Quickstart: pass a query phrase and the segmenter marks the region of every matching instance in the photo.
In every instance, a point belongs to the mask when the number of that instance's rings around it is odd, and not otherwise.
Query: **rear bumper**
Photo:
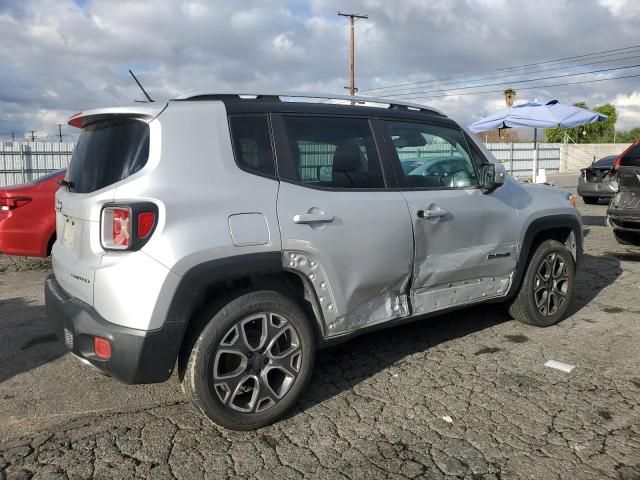
[[[617,183],[594,183],[588,182],[584,180],[580,177],[577,188],[578,195],[585,197],[612,197],[616,194],[618,190]]]
[[[640,232],[640,209],[627,209],[609,208],[607,212],[607,219],[609,224],[614,230],[636,232]]]
[[[45,299],[47,318],[57,336],[73,354],[86,361],[101,371],[127,384],[154,383],[165,381],[170,377],[176,363],[178,348],[182,335],[182,324],[168,322],[160,329],[149,331],[139,330],[116,325],[104,319],[90,306],[68,295],[62,288],[52,273],[45,279]],[[103,360],[94,355],[93,340],[96,335],[106,339],[111,343],[112,354],[110,360]]]

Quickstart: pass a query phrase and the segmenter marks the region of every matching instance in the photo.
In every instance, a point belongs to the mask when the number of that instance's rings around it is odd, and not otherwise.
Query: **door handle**
[[[443,209],[431,210],[433,209],[422,209],[417,212],[418,217],[422,219],[429,219],[443,217],[447,216],[449,213],[447,210]]]
[[[293,220],[294,223],[299,224],[326,223],[330,223],[334,220],[334,216],[330,214],[322,213],[308,213],[304,214],[298,214],[294,215]]]

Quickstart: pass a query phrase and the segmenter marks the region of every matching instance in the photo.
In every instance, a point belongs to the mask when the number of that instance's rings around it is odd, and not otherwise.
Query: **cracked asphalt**
[[[379,478],[552,479],[640,479],[640,248],[619,246],[604,223],[606,205],[585,205],[578,200],[587,230],[585,259],[578,274],[576,293],[569,318],[554,327],[539,329],[513,322],[498,305],[477,307],[363,336],[319,354],[312,383],[291,415],[277,424],[257,431],[240,433],[222,430],[200,417],[185,400],[175,378],[161,385],[126,386],[94,372],[64,353],[48,329],[44,316],[42,284],[49,263],[0,257],[0,479],[167,478],[316,478],[375,479]],[[550,359],[576,365],[570,374],[543,366]],[[574,176],[555,179],[560,186],[573,186]]]

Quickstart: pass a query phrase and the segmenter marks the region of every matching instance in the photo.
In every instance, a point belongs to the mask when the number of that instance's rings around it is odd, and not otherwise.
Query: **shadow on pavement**
[[[572,315],[578,312],[587,305],[606,287],[614,283],[623,271],[619,259],[611,255],[597,256],[584,254],[576,276],[576,281],[573,300],[568,310],[567,314]]]
[[[62,356],[65,352],[64,346],[59,342],[47,323],[44,306],[29,302],[22,298],[11,298],[0,301],[0,384],[14,376],[38,367]]]
[[[419,352],[424,352],[444,342],[463,337],[467,335],[511,320],[503,304],[488,304],[468,308],[384,330],[362,335],[336,347],[320,351],[317,356],[314,379],[295,410],[293,415],[353,387],[362,381],[399,362],[406,357]],[[577,274],[573,300],[567,312],[568,316],[575,314],[587,305],[606,287],[612,284],[622,272],[619,259],[611,256],[596,256],[585,254]]]
[[[339,394],[407,357],[418,352],[424,352],[440,344],[499,324],[511,320],[503,306],[499,304],[492,304],[463,309],[431,318],[427,318],[399,326],[362,335],[337,346],[318,352],[313,380],[291,415],[294,415]]]
[[[598,226],[607,227],[606,220],[604,215],[600,216],[594,215],[582,215],[582,220],[584,225],[587,226]]]

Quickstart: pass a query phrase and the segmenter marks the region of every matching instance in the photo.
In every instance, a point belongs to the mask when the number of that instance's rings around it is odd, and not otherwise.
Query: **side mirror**
[[[506,170],[503,164],[485,163],[480,166],[480,185],[484,192],[489,193],[505,183]]]

